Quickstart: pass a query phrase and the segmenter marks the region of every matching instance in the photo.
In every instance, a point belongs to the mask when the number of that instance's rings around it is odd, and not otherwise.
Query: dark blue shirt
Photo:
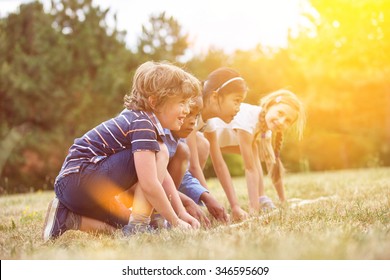
[[[160,151],[158,140],[162,141],[165,137],[164,131],[160,123],[154,113],[125,109],[116,117],[104,122],[87,132],[80,138],[75,139],[74,143],[70,148],[57,179],[71,173],[79,172],[81,164],[86,162],[91,163],[96,163],[115,153],[125,150],[130,150],[133,152],[147,150],[156,151]]]

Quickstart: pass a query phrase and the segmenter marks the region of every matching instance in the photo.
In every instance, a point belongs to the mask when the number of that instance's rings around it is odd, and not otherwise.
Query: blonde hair
[[[274,183],[280,180],[284,172],[284,168],[280,158],[280,153],[283,140],[283,132],[278,132],[273,136],[271,131],[268,128],[265,119],[266,114],[271,106],[278,104],[285,104],[289,106],[297,112],[297,118],[294,123],[294,126],[298,136],[298,139],[301,139],[303,135],[303,131],[306,121],[306,116],[303,104],[293,92],[284,89],[282,89],[271,93],[262,98],[260,104],[262,108],[254,133],[254,141],[258,141],[260,160],[266,163],[266,166],[271,178]]]
[[[190,74],[178,67],[167,62],[156,62],[150,61],[139,66],[134,75],[131,93],[124,97],[124,104],[126,108],[131,110],[154,111],[149,102],[149,97],[153,96],[157,97],[157,101],[155,107],[162,105],[168,98],[175,96],[183,96],[183,98],[190,99],[195,97],[201,94],[201,85],[200,81]]]

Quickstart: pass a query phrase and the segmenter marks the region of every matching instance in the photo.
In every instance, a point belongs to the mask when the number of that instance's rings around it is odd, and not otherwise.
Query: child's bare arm
[[[210,155],[213,165],[216,174],[224,190],[229,202],[232,209],[233,215],[233,219],[237,220],[239,219],[243,219],[247,217],[247,213],[240,208],[239,204],[238,199],[235,192],[231,176],[225,161],[224,160],[219,145],[217,141],[217,136],[215,132],[208,133],[203,133],[208,140],[210,144]]]
[[[255,210],[259,210],[259,201],[258,203],[259,192],[258,188],[260,182],[259,173],[257,169],[257,165],[255,161],[257,159],[256,154],[256,150],[253,144],[253,136],[249,133],[243,130],[239,129],[237,131],[238,140],[240,148],[240,152],[242,156],[244,164],[245,170],[245,175],[247,184],[249,200],[250,202],[250,207]]]
[[[167,173],[162,185],[170,201],[173,208],[177,214],[180,219],[188,223],[194,228],[199,228],[200,224],[197,219],[188,214],[180,198],[179,193],[176,188],[174,183],[173,180],[168,172]]]
[[[211,224],[210,220],[207,217],[200,207],[189,197],[183,193],[179,192],[179,195],[183,204],[183,205],[188,213],[202,223],[207,227],[209,227]]]
[[[224,223],[228,223],[229,221],[229,217],[226,211],[222,205],[208,192],[203,192],[200,198],[203,201],[211,215],[217,220]]]
[[[155,152],[151,151],[139,151],[134,153],[134,158],[135,166],[140,186],[144,194],[151,205],[165,218],[173,225],[177,224],[179,219],[171,205],[171,204],[161,184],[167,173],[165,169],[165,175],[163,168],[157,168]]]

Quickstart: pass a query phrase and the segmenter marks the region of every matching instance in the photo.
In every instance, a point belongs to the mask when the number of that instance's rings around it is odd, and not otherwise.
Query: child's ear
[[[213,104],[218,103],[218,100],[219,96],[218,92],[214,91],[213,91],[210,96],[210,99]]]
[[[157,99],[155,96],[149,96],[148,99],[149,106],[154,110],[156,109]]]

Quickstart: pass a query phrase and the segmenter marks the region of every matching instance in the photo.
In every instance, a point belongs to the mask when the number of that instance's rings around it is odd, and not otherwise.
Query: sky
[[[297,26],[303,22],[299,9],[307,9],[308,5],[306,0],[94,0],[94,3],[103,8],[110,7],[110,11],[117,14],[118,29],[127,31],[126,41],[129,48],[134,48],[142,29],[142,25],[147,23],[151,14],[158,14],[164,10],[168,16],[173,16],[181,25],[184,32],[189,33],[190,48],[193,53],[206,52],[209,47],[215,47],[229,53],[237,49],[245,50],[252,49],[259,44],[270,47],[286,46],[288,29],[297,30]],[[15,12],[21,3],[29,2],[32,0],[0,0],[0,16],[4,17],[8,12]],[[50,0],[41,0],[45,6],[49,6]]]

